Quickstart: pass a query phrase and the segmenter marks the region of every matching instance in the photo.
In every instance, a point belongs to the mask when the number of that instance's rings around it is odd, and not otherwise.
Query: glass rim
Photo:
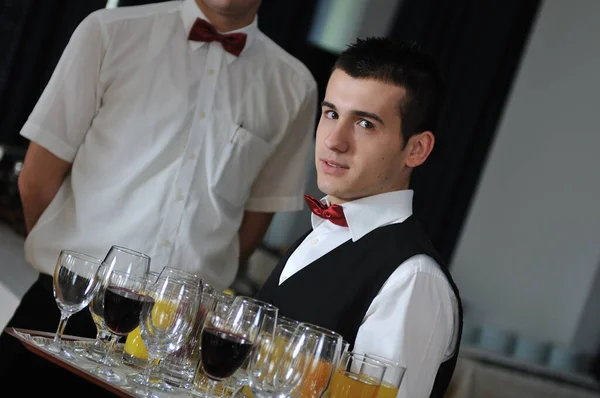
[[[363,354],[368,358],[371,358],[385,364],[389,367],[393,367],[407,369],[399,363],[388,358],[374,354],[368,353]]]
[[[150,260],[150,257],[146,254],[126,247],[117,245],[112,245],[110,249],[105,258],[109,256],[107,255],[114,249],[118,250],[125,253],[134,255]]]
[[[95,263],[98,265],[102,264],[102,260],[88,254],[72,250],[67,249],[63,249],[62,251],[61,249],[59,256],[62,257],[63,255],[67,255],[81,259],[90,262]]]
[[[348,360],[348,358],[352,358],[353,362],[354,360],[368,364],[373,364],[377,366],[381,366],[387,369],[389,365],[377,359],[369,357],[365,354],[352,352],[350,351],[345,351],[342,355],[340,362],[340,366],[344,365],[345,367],[344,359]]]
[[[312,323],[306,322],[300,322],[297,326],[298,328],[302,327],[307,328],[326,335],[334,337],[339,338],[340,342],[344,341],[343,340],[343,337],[338,333],[332,330]]]

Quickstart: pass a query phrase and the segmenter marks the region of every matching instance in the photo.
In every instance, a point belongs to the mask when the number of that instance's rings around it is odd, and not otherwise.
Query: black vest
[[[437,261],[456,295],[459,307],[459,328],[458,345],[462,331],[462,306],[458,290],[444,263],[436,252],[427,236],[413,215],[404,222],[381,227],[374,230],[355,242],[350,240],[318,259],[295,274],[279,286],[279,278],[288,258],[310,232],[298,239],[276,266],[258,294],[258,298],[271,303],[278,307],[281,315],[304,322],[313,323],[337,332],[353,347],[356,335],[369,306],[386,281],[399,265],[414,255],[423,254],[430,256]],[[457,344],[454,356],[441,364],[438,370],[430,397],[443,397],[454,371],[459,349]]]

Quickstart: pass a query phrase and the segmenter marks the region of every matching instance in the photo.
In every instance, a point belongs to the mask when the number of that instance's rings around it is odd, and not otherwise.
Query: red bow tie
[[[347,227],[348,225],[343,211],[343,207],[335,204],[328,206],[324,205],[320,200],[313,196],[304,194],[304,197],[306,201],[312,212],[316,215],[320,217],[328,220],[335,224],[340,226]]]
[[[243,33],[222,34],[217,31],[212,24],[205,20],[197,18],[189,34],[188,40],[208,42],[216,41],[220,42],[224,49],[235,56],[239,56],[245,46],[247,35]]]

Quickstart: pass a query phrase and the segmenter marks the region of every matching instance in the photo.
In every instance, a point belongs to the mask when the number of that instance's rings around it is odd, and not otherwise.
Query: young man
[[[317,130],[315,155],[318,187],[326,195],[322,200],[306,197],[313,211],[311,216],[313,229],[297,241],[274,270],[257,296],[278,306],[281,314],[301,321],[314,323],[339,332],[355,352],[371,353],[394,360],[407,368],[398,398],[443,397],[455,366],[462,327],[462,309],[458,291],[445,266],[412,213],[413,193],[409,185],[412,170],[426,161],[434,146],[434,130],[442,102],[442,83],[435,63],[414,46],[396,43],[384,38],[371,38],[357,41],[339,56],[329,80]]]
[[[88,16],[74,33],[48,85],[20,134],[31,140],[19,181],[19,185],[28,231],[25,247],[26,258],[42,275],[27,293],[9,326],[54,331],[60,316],[52,295],[52,271],[61,248],[75,250],[102,258],[113,243],[149,254],[153,271],[168,265],[194,272],[219,289],[228,287],[234,279],[238,270],[262,239],[274,212],[300,210],[303,205],[302,193],[318,104],[316,82],[306,67],[259,31],[256,14],[261,0],[186,0],[97,11]],[[95,327],[85,310],[86,326],[72,317],[65,333],[95,336]],[[0,340],[1,363],[14,368],[7,344],[20,344],[5,333]]]

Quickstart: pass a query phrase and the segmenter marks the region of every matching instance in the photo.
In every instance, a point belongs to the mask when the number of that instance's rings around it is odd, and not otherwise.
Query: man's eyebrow
[[[368,118],[376,121],[382,125],[384,125],[384,123],[381,117],[374,113],[358,110],[354,110],[350,111],[350,113],[356,116]],[[324,107],[330,108],[334,110],[337,110],[336,106],[332,103],[328,101],[324,100],[323,102],[322,100],[321,106]]]

